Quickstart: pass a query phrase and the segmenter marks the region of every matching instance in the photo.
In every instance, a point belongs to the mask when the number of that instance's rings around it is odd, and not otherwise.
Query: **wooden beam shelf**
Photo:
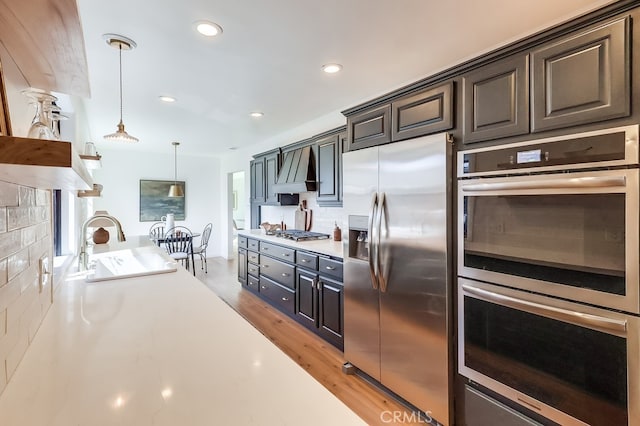
[[[93,180],[82,159],[74,150],[70,142],[35,139],[6,136],[0,136],[0,180],[31,187],[47,189],[84,190],[93,189]]]
[[[80,157],[84,162],[87,168],[88,169],[92,170],[101,168],[101,155],[86,155],[80,154]]]

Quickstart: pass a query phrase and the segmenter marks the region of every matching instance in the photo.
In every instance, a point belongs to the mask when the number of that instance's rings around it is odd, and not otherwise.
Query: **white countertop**
[[[202,425],[231,424],[289,425],[363,424],[360,418],[182,267],[177,272],[87,284],[82,277],[69,272],[55,295],[55,301],[11,380],[0,397],[0,425],[14,426],[71,425]],[[120,249],[124,245],[114,244],[112,249]]]
[[[270,235],[266,235],[264,231],[260,229],[252,229],[250,230],[239,230],[238,235],[259,239],[277,244],[294,248],[304,250],[336,257],[343,259],[343,241],[338,242],[331,238],[322,240],[318,240],[302,241],[298,242]]]

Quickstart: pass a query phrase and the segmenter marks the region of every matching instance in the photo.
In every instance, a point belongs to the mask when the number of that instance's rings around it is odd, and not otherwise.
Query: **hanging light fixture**
[[[171,142],[174,147],[174,184],[170,186],[168,197],[184,197],[184,192],[183,187],[177,184],[177,148],[180,143],[178,142]]]
[[[103,37],[109,46],[119,49],[119,66],[120,112],[120,120],[115,133],[109,134],[104,136],[104,139],[112,141],[117,141],[133,143],[138,142],[138,139],[130,135],[125,131],[125,127],[122,118],[123,105],[122,84],[122,50],[132,50],[138,45],[132,40],[123,36],[115,34],[105,34]]]

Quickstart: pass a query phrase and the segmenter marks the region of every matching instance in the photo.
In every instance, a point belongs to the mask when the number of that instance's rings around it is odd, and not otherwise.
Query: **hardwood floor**
[[[237,268],[235,260],[228,260],[221,258],[208,258],[208,274],[200,269],[200,262],[196,262],[196,276],[208,287],[311,375],[370,425],[381,424],[393,424],[391,420],[394,413],[401,413],[402,424],[425,424],[424,418],[420,419],[413,412],[390,395],[357,376],[347,375],[342,372],[342,366],[344,362],[343,353],[248,291],[242,289],[237,279]]]

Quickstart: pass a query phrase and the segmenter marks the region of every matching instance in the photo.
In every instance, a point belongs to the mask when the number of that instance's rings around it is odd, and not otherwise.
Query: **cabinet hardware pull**
[[[288,301],[289,299],[285,297],[280,298],[283,300],[281,301]]]
[[[263,285],[263,286],[260,287],[263,289],[267,289],[267,287]]]
[[[306,259],[301,259],[301,262],[303,263],[307,263],[310,262]]]
[[[326,265],[326,269],[329,270],[333,270],[337,269],[335,267],[327,266]]]
[[[262,267],[264,268],[268,268],[269,265],[265,264],[263,264]]]
[[[288,253],[283,253],[283,256],[287,257],[291,255]]]
[[[267,250],[270,248],[266,247],[261,248],[265,251],[269,251]]]
[[[282,273],[281,275],[284,277],[288,277],[290,275],[287,273]]]

